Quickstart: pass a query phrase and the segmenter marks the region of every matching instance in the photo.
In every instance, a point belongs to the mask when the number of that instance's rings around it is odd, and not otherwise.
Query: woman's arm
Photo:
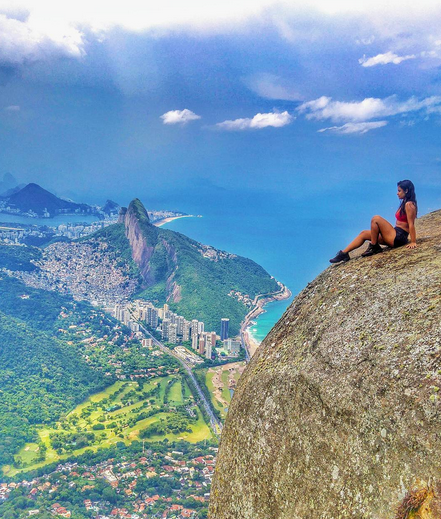
[[[412,249],[417,248],[416,241],[416,233],[415,226],[416,212],[416,208],[414,203],[410,201],[406,203],[405,208],[406,213],[409,226],[410,242],[406,247]]]

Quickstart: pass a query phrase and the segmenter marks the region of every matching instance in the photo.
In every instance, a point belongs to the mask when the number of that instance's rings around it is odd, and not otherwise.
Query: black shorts
[[[394,248],[402,246],[408,243],[408,237],[409,233],[399,227],[395,227],[396,232],[396,236],[394,240],[394,244],[393,246]]]

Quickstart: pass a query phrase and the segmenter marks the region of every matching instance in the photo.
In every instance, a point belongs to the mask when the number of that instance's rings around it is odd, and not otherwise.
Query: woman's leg
[[[342,249],[342,252],[347,253],[361,246],[366,240],[370,240],[371,238],[371,231],[369,230],[364,230],[344,249]]]
[[[378,243],[383,243],[391,247],[393,247],[396,235],[396,231],[392,225],[386,220],[380,216],[377,215],[372,218],[371,223],[371,235],[370,240],[373,245],[375,245]]]
[[[341,252],[347,253],[361,246],[365,241],[370,240],[373,245],[379,243],[393,247],[396,234],[394,227],[386,220],[380,216],[376,215],[371,219],[371,230],[364,230]]]

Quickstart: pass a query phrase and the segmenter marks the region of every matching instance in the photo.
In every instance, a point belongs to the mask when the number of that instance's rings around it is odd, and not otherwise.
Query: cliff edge
[[[384,519],[441,519],[441,210],[417,219],[418,250],[399,248],[368,258],[357,258],[345,264],[329,267],[301,292],[263,342],[240,379],[224,427],[211,494],[209,517],[213,519]]]

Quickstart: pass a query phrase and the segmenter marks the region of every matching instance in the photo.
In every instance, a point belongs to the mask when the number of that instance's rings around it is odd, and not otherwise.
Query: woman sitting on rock
[[[397,183],[398,189],[397,195],[401,203],[395,215],[396,219],[396,226],[394,227],[385,219],[377,215],[372,218],[371,223],[371,229],[362,231],[345,249],[339,251],[335,257],[329,260],[332,263],[336,263],[350,260],[349,252],[361,246],[367,239],[371,242],[368,248],[362,255],[364,257],[373,255],[382,252],[382,248],[380,244],[395,248],[407,244],[407,248],[412,249],[416,249],[416,233],[414,224],[417,213],[417,204],[414,185],[410,180],[404,180]],[[410,243],[408,243],[408,237],[410,233]]]

